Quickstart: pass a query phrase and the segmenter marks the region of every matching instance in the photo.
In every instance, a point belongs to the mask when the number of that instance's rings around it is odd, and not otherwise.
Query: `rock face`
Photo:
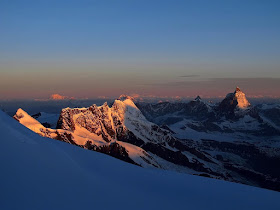
[[[143,144],[148,141],[151,142],[160,143],[165,142],[172,138],[171,134],[166,130],[162,129],[158,126],[146,120],[146,119],[141,112],[136,106],[131,99],[126,98],[122,100],[115,100],[115,101],[111,108],[105,103],[99,107],[95,105],[88,107],[90,108],[76,109],[71,109],[69,108],[63,109],[59,118],[57,125],[57,129],[61,129],[75,132],[77,126],[85,129],[90,132],[102,137],[107,142],[121,138],[123,140],[125,136],[132,135],[135,140],[139,142],[138,145]]]
[[[79,132],[81,128],[100,137],[108,143],[116,141],[121,142],[126,142],[140,147],[156,159],[160,158],[170,163],[179,165],[198,172],[208,173],[218,177],[223,177],[223,175],[212,170],[211,167],[205,165],[203,162],[208,162],[211,166],[216,164],[202,152],[190,148],[186,145],[183,145],[180,141],[173,137],[171,132],[167,129],[162,128],[155,124],[148,121],[134,103],[130,97],[122,96],[112,104],[110,108],[106,102],[101,106],[92,105],[88,108],[74,109],[67,108],[62,110],[57,125],[57,129],[61,129],[73,132]],[[160,164],[162,168],[166,168],[166,164]],[[186,150],[190,154],[184,154]],[[181,148],[177,147],[181,144]]]
[[[237,102],[237,104],[238,108],[243,109],[244,109],[250,106],[250,104],[246,98],[244,93],[241,91],[239,87],[236,87],[236,89],[234,93],[234,98]]]
[[[18,109],[17,113],[14,116],[14,120],[15,119],[28,128],[38,134],[44,137],[51,138],[69,143],[78,146],[88,149],[108,154],[114,157],[125,161],[131,163],[144,167],[155,167],[159,168],[161,167],[147,152],[140,148],[134,145],[128,143],[122,142],[107,138],[104,139],[100,136],[96,135],[92,132],[90,132],[83,128],[87,127],[82,123],[86,121],[80,122],[82,119],[77,119],[81,124],[74,124],[72,117],[76,114],[81,113],[81,111],[85,111],[85,109],[64,109],[60,118],[61,125],[61,129],[52,129],[44,127],[41,123],[36,120],[21,109]],[[95,131],[93,126],[90,131]]]
[[[225,98],[218,106],[217,108],[220,115],[222,114],[226,116],[228,118],[236,118],[244,116],[245,114],[249,114],[253,115],[254,113],[254,111],[250,104],[246,98],[245,94],[241,91],[239,87],[237,87],[234,93],[229,93]]]

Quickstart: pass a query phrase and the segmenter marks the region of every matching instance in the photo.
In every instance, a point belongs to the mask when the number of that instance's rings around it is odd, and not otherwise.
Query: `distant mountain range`
[[[177,171],[252,185],[280,191],[280,125],[279,121],[280,111],[279,105],[266,105],[252,106],[239,87],[234,92],[227,95],[221,102],[214,104],[203,101],[199,96],[189,103],[177,102],[147,103],[141,102],[135,103],[133,98],[125,95],[121,96],[110,105],[106,103],[100,106],[93,105],[87,108],[63,108],[59,116],[45,113],[38,113],[32,117],[20,108],[13,117],[27,127],[42,136],[63,141],[88,149],[104,153],[133,164],[145,167],[153,167]]]
[[[54,94],[50,95],[50,97],[46,99],[35,99],[35,101],[56,101],[71,100],[75,100],[75,98],[73,97],[66,96],[62,95],[55,93],[57,94]]]

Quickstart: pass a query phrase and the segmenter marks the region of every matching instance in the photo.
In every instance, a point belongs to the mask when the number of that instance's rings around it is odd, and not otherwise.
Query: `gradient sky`
[[[266,0],[219,0],[204,1],[196,0],[191,1],[185,0],[92,0],[88,1],[84,0],[33,0],[0,0],[0,99],[23,98],[46,98],[53,93],[77,97],[117,96],[123,93],[136,93],[144,95],[173,96],[194,96],[199,94],[203,96],[223,96],[228,92],[232,92],[237,84],[247,95],[256,96],[280,96],[280,1]]]

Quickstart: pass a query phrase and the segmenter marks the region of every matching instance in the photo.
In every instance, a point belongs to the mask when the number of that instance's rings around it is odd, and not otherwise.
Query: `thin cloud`
[[[200,75],[183,75],[181,76],[178,77],[188,78],[199,77],[200,77]]]

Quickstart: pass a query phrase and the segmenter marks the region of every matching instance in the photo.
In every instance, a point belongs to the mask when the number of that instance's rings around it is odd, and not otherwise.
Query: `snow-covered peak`
[[[132,101],[136,100],[132,97],[124,94],[123,94],[119,96],[118,100],[122,101],[126,101],[124,100],[130,99]]]
[[[245,94],[243,93],[239,87],[236,87],[235,91],[231,93],[227,94],[227,95],[223,101],[219,103],[218,108],[220,112],[225,114],[227,117],[232,118],[239,118],[244,116],[247,114],[254,115],[256,118],[257,116],[254,110],[254,109],[250,104],[246,98]]]
[[[227,95],[225,99],[227,102],[228,100],[229,105],[236,104],[236,107],[240,109],[245,109],[249,107],[250,105],[250,104],[246,98],[245,93],[243,93],[239,87],[236,87],[235,91],[232,93],[227,94]]]
[[[201,97],[198,95],[195,99],[195,101],[201,101]]]
[[[63,100],[68,98],[65,96],[63,96],[59,94],[52,94],[50,97],[51,100]]]
[[[65,96],[58,94],[53,94],[50,96],[50,100],[63,100],[74,99],[76,98],[72,97]]]
[[[124,108],[124,107],[126,108],[128,107],[134,109],[139,110],[138,108],[133,101],[134,100],[132,100],[128,98],[127,99],[121,100],[117,99],[119,100],[115,100],[114,104],[118,106],[120,106]]]
[[[119,99],[114,101],[114,103],[112,106],[111,111],[112,115],[116,115],[121,119],[122,119],[124,124],[128,123],[126,122],[128,121],[124,119],[130,118],[129,119],[135,118],[135,120],[139,119],[140,120],[146,120],[143,114],[142,113],[135,104],[131,98],[125,98],[127,99],[119,100]]]
[[[154,142],[160,142],[167,138],[171,138],[167,131],[161,129],[156,125],[148,121],[142,113],[131,99],[126,97],[121,100],[118,99],[114,101],[113,105],[110,108],[106,103],[101,106],[94,105],[88,108],[78,109],[63,109],[57,124],[57,128],[66,130],[73,131],[73,132],[81,127],[89,131],[90,132],[102,137],[107,142],[118,140],[128,141],[128,136],[132,135],[143,142],[153,141]]]
[[[250,106],[250,104],[246,98],[245,93],[243,93],[239,87],[236,87],[236,89],[234,93],[234,95],[237,101],[237,104],[238,108],[243,109],[244,109]]]

